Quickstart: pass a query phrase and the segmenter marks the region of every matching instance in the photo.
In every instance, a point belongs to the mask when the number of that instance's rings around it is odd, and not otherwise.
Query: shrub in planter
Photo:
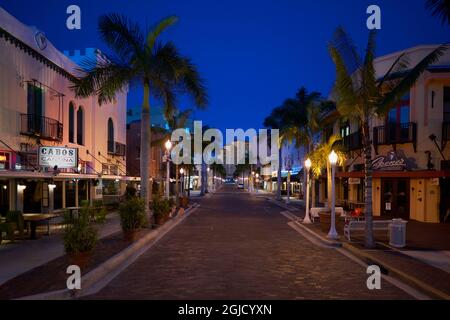
[[[77,217],[70,218],[69,215],[65,214],[65,225],[63,239],[65,251],[68,254],[71,264],[78,265],[81,269],[86,265],[94,248],[97,241],[97,229],[91,224],[89,207],[84,206],[80,211]]]
[[[137,197],[131,197],[128,199],[119,206],[119,212],[122,230],[124,235],[124,239],[130,241],[134,241],[138,230],[139,230],[147,225],[147,218],[145,214],[145,205],[143,200]]]
[[[153,213],[155,221],[155,224],[160,225],[164,224],[169,218],[171,210],[173,206],[173,201],[172,199],[168,200],[160,196],[156,196],[153,198],[152,207]]]

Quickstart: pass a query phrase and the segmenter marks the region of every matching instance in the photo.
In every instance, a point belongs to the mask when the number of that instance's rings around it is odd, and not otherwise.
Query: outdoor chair
[[[1,223],[0,224],[0,245],[2,241],[2,233],[6,233],[8,239],[12,242],[14,242],[15,238],[15,231],[18,231],[19,233],[20,238],[23,238],[24,230],[24,220],[21,211],[8,211],[6,217],[6,221]]]

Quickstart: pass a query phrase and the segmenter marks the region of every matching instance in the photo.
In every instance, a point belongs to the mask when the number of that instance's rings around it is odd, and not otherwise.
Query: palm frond
[[[430,66],[435,63],[439,61],[439,60],[449,48],[449,45],[445,44],[438,47],[426,56],[412,69],[400,80],[397,85],[385,95],[379,103],[377,113],[381,115],[386,114],[394,104],[401,100],[401,99],[410,89],[414,85],[418,79],[426,70]]]
[[[128,61],[132,60],[132,57],[142,55],[144,44],[144,36],[139,25],[139,24],[131,22],[128,18],[120,14],[112,13],[113,14],[104,15],[99,18],[99,30],[102,40],[115,52],[124,60]]]
[[[153,49],[158,38],[163,31],[169,27],[173,25],[178,21],[178,17],[174,16],[170,16],[166,18],[161,20],[153,29],[148,32],[147,39],[147,45],[150,50],[154,50]]]
[[[430,11],[432,15],[438,17],[441,21],[442,24],[450,24],[450,0],[427,0],[426,3],[426,9]]]
[[[81,68],[76,71],[84,76],[82,76],[71,85],[71,89],[75,91],[76,97],[87,97],[93,95],[98,95],[99,102],[100,104],[113,101],[117,93],[118,92],[122,92],[135,75],[134,70],[128,66],[105,60],[98,60],[94,58],[87,58],[80,63]]]

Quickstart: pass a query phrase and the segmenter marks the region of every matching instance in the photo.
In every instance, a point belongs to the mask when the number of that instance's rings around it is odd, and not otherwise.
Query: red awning
[[[418,179],[423,178],[437,178],[450,177],[450,171],[441,171],[424,170],[416,171],[373,171],[373,178],[414,178]],[[364,178],[364,172],[360,171],[355,172],[337,172],[335,177],[342,178]]]

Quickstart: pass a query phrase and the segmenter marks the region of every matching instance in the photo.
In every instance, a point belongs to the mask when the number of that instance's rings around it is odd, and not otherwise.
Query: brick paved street
[[[328,249],[315,246],[287,225],[288,221],[285,217],[279,214],[280,209],[262,198],[251,196],[231,186],[222,188],[219,192],[201,201],[201,207],[180,225],[117,277],[99,293],[88,298],[101,299],[410,299],[409,295],[384,281],[380,291],[369,291],[366,287],[367,276],[363,268],[334,249]]]

